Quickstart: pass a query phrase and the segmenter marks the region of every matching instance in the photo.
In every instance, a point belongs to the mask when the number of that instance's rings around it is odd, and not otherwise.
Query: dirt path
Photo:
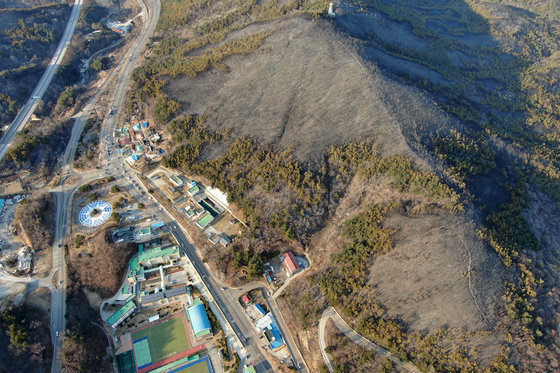
[[[329,357],[325,350],[326,346],[325,341],[325,329],[327,320],[331,318],[338,329],[355,343],[369,350],[373,350],[380,356],[388,358],[398,366],[403,369],[410,372],[421,373],[415,366],[410,363],[406,363],[402,361],[387,350],[363,337],[351,328],[342,318],[334,308],[329,307],[322,314],[319,325],[319,340],[322,356],[330,372],[333,372],[333,367]]]

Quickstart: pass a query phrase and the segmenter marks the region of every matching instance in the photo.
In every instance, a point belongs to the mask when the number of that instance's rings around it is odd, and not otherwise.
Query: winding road
[[[385,349],[365,338],[352,329],[342,318],[333,307],[328,307],[322,314],[319,325],[319,340],[321,352],[324,360],[330,372],[334,371],[332,363],[328,354],[325,350],[327,346],[325,342],[325,331],[326,323],[329,318],[332,319],[336,327],[353,342],[369,350],[373,350],[379,356],[388,358],[398,366],[406,371],[414,373],[421,373],[415,366],[408,362],[404,362]]]
[[[66,296],[66,268],[64,247],[71,224],[72,214],[72,199],[74,194],[79,186],[104,176],[103,169],[84,174],[73,171],[73,159],[82,132],[86,122],[99,99],[109,87],[114,78],[120,77],[119,85],[116,92],[126,88],[134,66],[132,61],[136,60],[148,38],[154,31],[159,17],[160,3],[156,0],[150,0],[150,13],[142,0],[138,0],[142,7],[142,14],[143,20],[142,29],[137,38],[121,61],[81,112],[76,117],[71,136],[65,152],[62,158],[60,186],[53,188],[52,192],[55,193],[57,202],[55,239],[53,249],[53,259],[52,272],[58,271],[58,287],[51,292],[51,329],[53,344],[53,353],[52,372],[60,372],[62,367],[61,351],[63,340],[62,335],[65,330]],[[65,184],[69,179],[78,180],[71,185]]]
[[[71,40],[75,30],[83,3],[83,0],[75,0],[70,17],[61,39],[50,62],[27,102],[20,110],[16,117],[0,140],[0,161],[3,159],[17,133],[23,129],[29,120],[53,79],[55,73],[63,59]]]

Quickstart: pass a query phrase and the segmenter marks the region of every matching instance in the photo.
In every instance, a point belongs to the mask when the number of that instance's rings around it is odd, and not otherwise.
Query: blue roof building
[[[164,225],[163,221],[158,221],[160,222],[157,222],[152,225],[152,229],[155,229],[162,228]]]
[[[206,335],[211,334],[211,326],[205,308],[200,299],[196,299],[193,306],[188,308],[188,313],[192,326],[195,337],[199,338]]]
[[[255,307],[261,314],[263,316],[267,315],[266,314],[266,313],[260,304],[256,304]]]

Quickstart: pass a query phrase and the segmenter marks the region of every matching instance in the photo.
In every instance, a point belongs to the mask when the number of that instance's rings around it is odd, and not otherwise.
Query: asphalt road
[[[0,141],[0,161],[2,160],[16,134],[24,128],[50,84],[58,67],[62,61],[74,33],[75,28],[79,18],[81,8],[83,4],[83,0],[75,0],[70,17],[61,39],[50,62],[27,102],[20,110],[16,117]]]
[[[157,219],[165,222],[177,239],[183,253],[188,257],[229,324],[247,351],[258,372],[269,372],[274,370],[258,346],[257,333],[238,301],[235,292],[220,291],[221,286],[214,279],[198,255],[195,248],[187,238],[178,224],[143,188],[136,174],[116,153],[114,140],[112,136],[123,105],[131,74],[144,45],[154,30],[160,13],[160,0],[146,0],[149,4],[149,10],[142,2],[143,29],[129,51],[107,80],[77,117],[73,129],[66,151],[62,159],[62,176],[61,185],[53,190],[57,197],[57,206],[55,244],[53,250],[53,270],[59,273],[58,281],[63,281],[52,293],[51,318],[51,331],[53,335],[54,353],[52,372],[61,371],[61,359],[58,352],[61,347],[61,339],[57,336],[65,330],[66,294],[65,290],[66,272],[63,246],[66,241],[72,215],[72,198],[78,186],[102,177],[114,176],[119,186],[127,189],[134,199],[147,205],[146,213],[152,214]],[[74,171],[72,165],[81,132],[95,105],[114,77],[118,77],[119,81],[105,119],[101,136],[103,153],[106,164],[101,169],[86,173],[78,173]],[[70,177],[79,178],[78,182],[69,187],[64,184]],[[292,344],[291,336],[287,342]],[[281,330],[286,327],[281,325]]]
[[[62,160],[61,185],[53,190],[56,196],[57,203],[55,240],[53,248],[53,259],[52,272],[58,272],[57,287],[51,291],[51,335],[53,343],[53,353],[52,372],[60,372],[62,367],[61,351],[62,345],[62,334],[65,329],[66,297],[66,271],[64,245],[67,241],[67,236],[70,223],[69,219],[72,219],[72,198],[78,186],[103,176],[103,169],[87,174],[78,174],[74,172],[72,165],[75,152],[84,126],[98,100],[109,86],[114,77],[120,76],[119,89],[127,86],[134,64],[129,62],[133,56],[135,61],[145,42],[155,28],[159,15],[160,3],[156,0],[150,0],[152,12],[151,17],[144,4],[139,0],[143,8],[144,16],[143,27],[137,39],[127,54],[96,93],[76,119],[71,136]],[[71,186],[66,186],[66,181],[71,177],[79,177],[79,181]],[[81,6],[82,0],[76,0]]]

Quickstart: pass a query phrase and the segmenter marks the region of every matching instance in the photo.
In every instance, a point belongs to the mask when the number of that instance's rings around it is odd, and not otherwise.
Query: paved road
[[[26,283],[30,284],[35,283],[37,284],[37,287],[46,287],[52,290],[54,287],[51,282],[51,278],[53,277],[54,273],[52,273],[48,276],[44,278],[38,278],[34,276],[20,277],[11,275],[0,269],[0,280],[9,282]]]
[[[285,322],[274,297],[270,295],[270,292],[265,292],[265,298],[273,315],[275,319],[289,351],[293,361],[298,371],[303,372],[309,372],[308,368],[292,336],[286,323]]]
[[[155,28],[159,15],[160,3],[156,0],[149,0],[152,8],[152,16],[150,17],[144,3],[140,1],[144,10],[144,20],[142,29],[137,39],[127,54],[96,93],[76,119],[68,145],[62,158],[61,177],[61,186],[53,189],[57,203],[55,240],[53,248],[53,259],[52,272],[58,271],[58,287],[51,292],[51,335],[53,342],[53,355],[52,372],[60,372],[62,367],[62,360],[59,352],[62,346],[62,333],[65,329],[66,297],[66,271],[64,245],[67,240],[68,230],[71,224],[72,214],[72,199],[77,187],[98,178],[105,176],[101,170],[86,174],[78,174],[74,172],[72,165],[76,149],[84,126],[97,102],[109,87],[114,77],[120,77],[119,88],[128,85],[128,81],[135,62],[129,63],[132,55],[135,61],[145,42]],[[70,177],[78,177],[79,181],[70,187],[65,184]]]
[[[16,134],[24,128],[50,84],[58,67],[62,61],[74,33],[75,28],[78,21],[81,8],[83,4],[83,0],[75,0],[70,17],[61,39],[50,62],[27,102],[21,109],[16,117],[0,141],[0,161],[2,160]]]
[[[76,119],[70,140],[63,158],[61,186],[54,189],[57,196],[57,225],[53,258],[53,270],[60,269],[60,280],[65,281],[66,277],[63,246],[71,217],[71,203],[72,197],[78,186],[100,177],[114,176],[122,187],[127,188],[134,198],[148,206],[148,212],[169,225],[176,236],[183,251],[188,256],[233,329],[241,336],[249,335],[255,332],[253,327],[243,313],[239,304],[235,306],[230,299],[221,299],[216,287],[202,262],[198,257],[195,250],[176,223],[168,224],[173,221],[146,193],[140,186],[136,177],[127,176],[136,174],[111,150],[113,143],[111,134],[117,122],[124,100],[130,77],[143,46],[155,28],[160,11],[160,2],[156,0],[148,0],[150,5],[150,10],[142,4],[144,20],[149,20],[132,48],[112,74],[119,75],[120,80],[112,101],[113,114],[109,114],[103,126],[102,138],[105,145],[104,155],[106,160],[106,168],[85,174],[78,174],[73,170],[72,163],[82,130],[97,101],[109,84],[108,80]],[[57,353],[61,342],[55,332],[64,330],[65,298],[65,287],[63,286],[54,292],[51,317],[55,355],[53,362],[53,372],[60,371],[61,360]],[[256,343],[245,342],[246,347],[256,362],[259,372],[271,371],[272,367],[259,350]],[[77,176],[81,179],[71,187],[64,186],[64,181]]]
[[[333,372],[333,367],[329,357],[325,351],[326,345],[324,339],[324,333],[327,320],[331,318],[338,329],[355,343],[369,350],[375,351],[378,356],[389,358],[392,361],[398,366],[407,371],[414,373],[421,373],[415,366],[410,363],[402,361],[387,350],[372,342],[362,336],[353,330],[342,318],[334,308],[330,307],[324,311],[320,320],[319,329],[319,341],[322,355],[327,366],[330,372]]]
[[[108,176],[114,176],[121,187],[127,189],[133,198],[147,206],[146,213],[152,214],[156,219],[164,221],[176,238],[183,252],[190,260],[228,323],[250,356],[259,372],[273,371],[271,365],[259,348],[256,330],[245,314],[235,295],[222,292],[209,271],[200,258],[182,228],[143,188],[135,172],[116,155],[112,134],[114,130],[122,107],[132,71],[145,43],[155,28],[160,12],[160,0],[147,0],[150,5],[149,9],[142,3],[143,29],[134,44],[110,77],[76,119],[68,146],[62,160],[61,186],[54,189],[57,197],[57,207],[55,243],[53,250],[53,271],[59,270],[59,281],[66,281],[66,271],[63,246],[72,217],[71,202],[77,187],[97,178]],[[120,79],[102,129],[103,155],[106,161],[104,168],[87,173],[77,173],[73,170],[72,163],[82,130],[98,99],[108,87],[114,75]],[[66,304],[65,286],[61,286],[53,292],[51,311],[51,318],[54,346],[53,373],[61,370],[61,360],[58,351],[62,344],[56,333],[65,330],[64,317]],[[65,186],[65,181],[71,177],[79,177],[79,181],[71,186]],[[112,108],[113,114],[108,113]]]

